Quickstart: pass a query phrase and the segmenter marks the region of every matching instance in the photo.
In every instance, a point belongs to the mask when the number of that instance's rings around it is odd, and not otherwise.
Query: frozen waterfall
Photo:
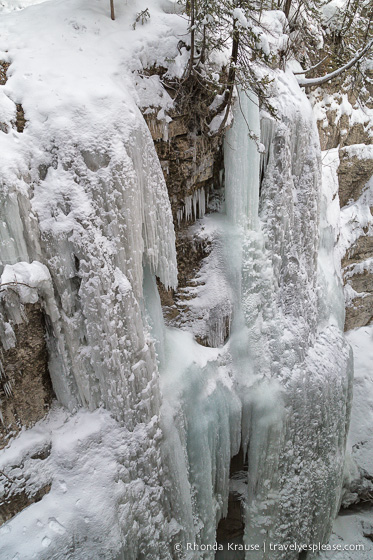
[[[0,215],[1,283],[18,282],[16,294],[2,294],[0,301],[0,337],[4,350],[15,347],[14,325],[23,321],[22,304],[40,302],[45,316],[50,373],[59,406],[33,428],[24,431],[0,455],[0,470],[18,481],[16,465],[23,463],[23,479],[35,488],[40,480],[50,489],[43,499],[29,506],[0,528],[0,555],[4,560],[27,559],[213,560],[218,522],[228,514],[231,460],[241,452],[249,465],[240,481],[244,528],[243,543],[260,546],[246,555],[251,560],[283,560],[283,551],[271,549],[270,544],[326,542],[339,502],[351,397],[351,357],[343,335],[343,297],[337,262],[332,259],[336,228],[329,215],[330,193],[321,184],[319,143],[311,107],[292,74],[276,70],[271,102],[277,110],[277,121],[260,108],[254,93],[239,91],[232,128],[227,132],[224,150],[225,200],[220,212],[208,212],[204,189],[188,196],[179,222],[199,217],[192,227],[208,240],[212,250],[203,261],[189,304],[192,316],[186,330],[165,327],[156,277],[169,289],[178,284],[174,227],[165,181],[149,130],[135,102],[134,62],[149,53],[142,65],[152,67],[160,49],[166,59],[184,31],[183,20],[170,34],[163,10],[154,8],[149,26],[141,28],[130,54],[122,54],[124,33],[129,43],[133,27],[106,18],[98,34],[95,13],[75,6],[84,25],[77,28],[69,1],[42,4],[54,24],[45,31],[37,5],[30,12],[35,29],[29,37],[30,19],[18,14],[16,35],[5,26],[9,55],[14,57],[14,70],[0,96],[20,93],[29,121],[24,133],[13,130],[10,97],[1,117],[12,133],[0,132],[0,148],[4,155],[0,171]],[[78,33],[83,47],[63,57],[53,35],[63,21],[66,45],[74,45]],[[211,329],[208,348],[196,343],[201,321]],[[46,33],[53,54],[40,61],[45,48],[36,41],[39,33]],[[33,459],[33,447],[51,453],[46,460]],[[84,95],[71,85],[74,77],[85,83]],[[18,33],[28,41],[28,48],[18,48]],[[299,551],[287,552],[286,560],[298,560]],[[147,33],[153,22],[161,39]],[[67,67],[56,73],[56,60]],[[121,7],[136,17],[130,4]],[[72,74],[70,85],[60,77]],[[41,92],[47,104],[39,104]]]
[[[295,543],[326,543],[339,505],[351,395],[352,361],[343,334],[343,299],[338,267],[331,257],[336,231],[326,217],[329,201],[322,189],[320,174],[320,152],[317,133],[308,101],[295,84],[279,78],[275,98],[280,118],[277,122],[264,112],[260,115],[266,151],[262,165],[257,147],[260,138],[258,102],[241,92],[240,107],[236,108],[233,128],[228,132],[225,150],[226,192],[226,216],[206,216],[202,223],[214,233],[213,251],[220,251],[221,274],[228,286],[226,297],[231,299],[233,314],[230,339],[220,351],[199,347],[188,333],[172,331],[166,333],[165,366],[161,368],[162,414],[167,461],[171,466],[173,510],[180,525],[189,529],[182,534],[185,542],[214,543],[216,522],[227,513],[229,462],[242,445],[248,459],[247,488],[244,498],[245,544],[259,544],[259,551],[249,551],[246,557],[270,560],[283,559],[283,550],[271,549],[271,542],[286,546]],[[189,558],[213,558],[214,552],[201,549]],[[298,559],[299,551],[288,550],[287,560]],[[216,273],[216,258],[210,257],[211,275]],[[208,283],[209,271],[207,261],[205,277]],[[201,288],[201,306],[205,302]]]

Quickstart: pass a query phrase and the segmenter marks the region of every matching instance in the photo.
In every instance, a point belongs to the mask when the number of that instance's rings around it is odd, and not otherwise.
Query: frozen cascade
[[[148,265],[166,287],[175,286],[177,281],[174,229],[165,181],[150,133],[135,101],[128,58],[132,61],[132,51],[113,58],[111,53],[124,39],[119,28],[108,49],[100,41],[113,30],[102,12],[98,29],[94,9],[86,11],[88,4],[74,8],[74,21],[70,19],[72,1],[63,4],[54,2],[26,9],[2,18],[1,46],[12,64],[5,90],[1,89],[1,107],[9,105],[14,108],[1,116],[11,133],[0,135],[2,162],[0,173],[0,240],[1,254],[0,275],[5,264],[40,262],[48,268],[51,280],[52,299],[39,294],[47,314],[50,369],[53,385],[59,401],[72,410],[79,404],[92,410],[104,404],[131,429],[138,421],[150,419],[157,410],[156,363],[153,345],[149,341],[147,324],[142,317],[143,266]],[[25,111],[27,126],[22,134],[12,128],[15,107],[13,99],[18,99]],[[46,39],[52,47],[47,56],[38,39],[42,12],[49,22]],[[82,43],[77,56],[77,29],[88,30],[78,36]],[[97,60],[103,69],[98,83],[97,78]],[[19,50],[19,37],[23,37],[26,46]],[[119,79],[118,68],[125,68],[125,74]],[[68,45],[62,48],[56,36]],[[87,61],[85,53],[90,51],[92,56]],[[15,24],[18,28],[17,34],[12,33]]]
[[[167,287],[176,285],[175,246],[171,212],[163,176],[148,129],[140,113],[129,137],[121,132],[92,139],[72,138],[62,132],[58,151],[48,150],[41,154],[48,170],[40,175],[40,160],[30,161],[33,182],[3,167],[0,211],[3,224],[1,246],[6,248],[2,262],[2,284],[14,280],[30,285],[18,287],[19,299],[5,295],[2,299],[0,333],[4,348],[13,347],[15,341],[9,318],[17,323],[23,320],[19,304],[40,300],[45,310],[48,328],[49,367],[55,391],[60,402],[71,410],[81,405],[93,410],[104,405],[121,424],[112,425],[108,433],[108,417],[100,415],[92,419],[96,435],[91,435],[82,419],[72,428],[83,442],[100,441],[105,436],[110,443],[113,434],[117,432],[118,444],[115,481],[110,478],[112,467],[108,471],[108,485],[119,489],[109,505],[110,512],[103,521],[98,503],[91,526],[87,526],[82,516],[77,520],[69,502],[56,511],[56,496],[46,501],[41,514],[51,518],[67,512],[65,541],[56,539],[47,549],[42,547],[33,515],[26,521],[25,538],[29,550],[22,550],[22,558],[32,558],[36,549],[38,558],[65,557],[70,535],[80,534],[87,541],[85,552],[77,546],[73,558],[96,557],[112,559],[115,551],[121,548],[124,534],[129,541],[125,548],[126,560],[137,560],[140,547],[147,558],[171,558],[164,544],[168,537],[162,486],[162,468],[159,447],[160,431],[157,417],[160,403],[157,363],[153,341],[149,336],[146,314],[143,309],[143,267],[145,262],[145,277],[157,275]],[[84,460],[90,462],[85,448],[79,451],[80,442],[63,452],[67,464],[76,464],[74,477],[84,472]],[[1,541],[10,556],[19,551],[19,542],[9,535]],[[65,463],[58,460],[60,447],[65,445],[57,439],[54,469],[66,477]],[[141,478],[142,506],[126,513],[126,504],[136,502]],[[105,538],[97,545],[95,536],[104,522]],[[83,462],[80,468],[77,457],[81,455]],[[18,517],[10,522],[17,527]],[[40,477],[49,476],[41,470]]]
[[[329,194],[321,191],[319,146],[311,109],[291,74],[275,73],[273,105],[278,109],[279,121],[259,112],[256,98],[239,92],[243,114],[237,108],[225,149],[226,183],[226,213],[204,216],[205,193],[201,190],[185,201],[185,218],[199,217],[207,232],[213,232],[213,250],[201,274],[214,283],[203,286],[206,306],[218,309],[211,286],[219,286],[219,302],[225,301],[231,322],[230,339],[222,345],[223,324],[217,325],[219,348],[206,348],[196,343],[192,333],[164,327],[154,275],[168,287],[176,284],[176,263],[171,212],[163,177],[150,134],[133,99],[132,61],[162,48],[148,29],[165,20],[154,10],[142,36],[150,35],[149,44],[138,44],[125,61],[111,54],[122,53],[123,37],[128,37],[137,7],[122,6],[130,15],[114,24],[106,16],[97,35],[97,14],[69,0],[42,4],[51,24],[47,29],[38,7],[4,24],[1,43],[13,59],[13,72],[4,91],[21,100],[29,121],[24,133],[0,134],[3,161],[0,171],[0,226],[3,281],[14,277],[36,287],[47,317],[51,377],[59,401],[74,411],[82,404],[94,412],[58,413],[16,439],[22,449],[51,443],[51,456],[45,461],[26,459],[24,469],[31,481],[53,482],[50,493],[0,528],[4,558],[76,559],[176,560],[175,542],[187,552],[187,543],[214,544],[218,520],[227,513],[230,461],[243,445],[249,462],[245,510],[245,542],[268,546],[256,556],[262,560],[282,560],[284,554],[269,549],[269,543],[325,542],[338,505],[350,402],[349,351],[342,334],[343,308],[338,266],[329,259],[336,235],[328,214]],[[6,348],[15,343],[8,319],[23,320],[12,303],[3,297],[0,334]],[[10,473],[17,448],[1,454],[0,469]],[[213,559],[213,551],[189,551],[188,560]],[[35,301],[35,290],[19,289],[21,302]],[[261,157],[247,127],[247,121],[253,134],[268,147]],[[76,78],[85,94],[70,86]],[[297,560],[298,553],[287,552],[287,560]],[[40,51],[37,40],[39,33],[45,38]],[[45,41],[52,51],[44,59]],[[103,404],[119,422],[104,410],[95,410]],[[63,35],[63,48],[54,38]],[[19,36],[28,47],[19,49]],[[77,33],[82,50],[75,49]]]
[[[128,428],[141,418],[149,418],[156,412],[156,406],[144,404],[153,402],[155,365],[154,352],[146,341],[139,303],[142,299],[143,257],[166,286],[176,285],[176,268],[172,219],[161,169],[155,153],[152,140],[145,124],[141,120],[125,144],[119,134],[115,137],[102,137],[87,148],[75,138],[71,143],[61,140],[57,157],[50,154],[46,175],[38,179],[36,168],[31,201],[27,201],[26,195],[7,188],[2,193],[2,221],[4,225],[2,245],[15,248],[7,251],[3,262],[21,259],[27,262],[38,261],[47,265],[51,276],[56,300],[52,309],[48,304],[46,309],[51,325],[50,347],[52,380],[59,400],[71,409],[77,402],[93,409],[103,404],[115,413],[117,418],[125,417]],[[4,186],[11,184],[11,177],[2,170]],[[16,275],[19,282],[23,276]]]
[[[45,2],[0,18],[0,58],[11,63],[6,87],[1,86],[0,97],[1,128],[0,217],[1,282],[14,281],[29,284],[0,294],[0,335],[4,350],[15,345],[15,334],[9,321],[22,322],[22,304],[40,302],[45,315],[50,374],[58,401],[69,409],[55,404],[47,417],[15,439],[10,449],[2,449],[0,459],[2,472],[10,472],[21,463],[28,493],[46,485],[51,491],[0,528],[0,557],[5,558],[41,559],[84,558],[110,560],[114,558],[171,560],[169,537],[175,529],[165,503],[159,422],[160,398],[156,350],[149,332],[147,313],[143,304],[143,286],[156,275],[166,287],[176,286],[177,276],[174,230],[166,186],[150,133],[135,101],[133,61],[141,60],[134,52],[143,48],[143,42],[128,24],[136,7],[125,5],[126,14],[113,25],[100,1]],[[13,128],[17,102],[23,105],[27,125],[22,133]],[[46,448],[51,452],[45,461],[32,460],[32,455]]]
[[[259,102],[255,94],[239,91],[240,102],[235,111],[234,126],[229,130],[226,136],[225,164],[226,184],[225,188],[226,198],[226,212],[229,219],[236,224],[240,223],[249,229],[256,230],[258,225],[259,183],[259,154],[257,144],[251,136],[259,140],[260,134]]]
[[[232,345],[236,336],[240,339],[241,370],[237,378],[243,395],[243,414],[242,435],[248,454],[248,493],[245,510],[246,523],[245,542],[261,544],[261,551],[256,555],[250,552],[250,558],[281,559],[283,552],[269,550],[269,543],[326,542],[339,503],[351,394],[351,359],[343,334],[343,301],[340,278],[330,258],[335,240],[335,231],[325,218],[328,201],[321,193],[319,144],[310,106],[295,84],[287,83],[279,77],[276,84],[278,90],[274,100],[281,121],[261,124],[272,144],[267,147],[267,161],[263,168],[258,226],[242,234],[242,318],[236,316],[236,324],[233,328]],[[235,158],[231,135],[228,139],[227,164],[235,181],[242,185],[245,177],[235,178]],[[246,206],[242,203],[243,215],[232,213],[238,223],[254,223]],[[287,552],[287,559],[298,558],[298,552]],[[319,241],[319,216],[321,212],[321,236]],[[233,196],[232,208],[240,208]],[[241,357],[245,350],[248,358],[247,363]],[[254,168],[257,172],[258,162],[254,159]],[[259,180],[254,188],[259,192]],[[264,542],[267,552],[263,553]]]
[[[214,524],[227,513],[229,462],[243,443],[249,465],[245,506],[245,543],[260,545],[260,552],[247,552],[247,558],[278,560],[283,559],[283,551],[270,549],[270,543],[282,544],[326,542],[339,504],[351,395],[352,361],[343,334],[343,298],[337,264],[330,257],[337,231],[326,212],[332,198],[321,189],[319,142],[309,103],[296,84],[282,79],[277,80],[277,95],[273,98],[281,119],[275,121],[263,112],[262,121],[267,151],[262,161],[257,149],[259,134],[259,109],[255,99],[240,93],[244,115],[237,107],[233,128],[228,132],[225,150],[226,189],[226,216],[207,216],[202,224],[222,243],[220,275],[234,310],[230,340],[221,350],[197,346],[188,332],[166,329],[164,353],[167,359],[161,369],[162,409],[162,428],[165,435],[164,451],[171,481],[173,513],[184,532],[178,541],[213,545],[215,532]],[[201,274],[202,279],[216,274],[216,258],[209,257]],[[214,552],[199,549],[187,558],[214,558]],[[288,550],[287,560],[298,559],[299,551]],[[196,297],[196,305],[205,292],[202,287]],[[259,176],[261,172],[262,180],[259,203]]]

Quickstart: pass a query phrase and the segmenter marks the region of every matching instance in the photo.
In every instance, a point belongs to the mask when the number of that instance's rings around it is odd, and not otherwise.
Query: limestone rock
[[[373,257],[373,236],[368,235],[364,236],[360,236],[357,240],[347,252],[342,261],[342,269],[350,265],[361,262],[369,258]]]
[[[361,144],[353,146],[355,150],[351,150],[347,147],[340,149],[340,165],[338,170],[340,203],[341,207],[345,206],[351,200],[356,201],[360,196],[366,184],[373,175],[373,157],[370,158],[368,152],[366,157],[360,157],[359,150],[359,146],[362,150],[367,147]],[[370,150],[372,156],[373,156],[373,150]]]
[[[345,331],[365,326],[371,323],[373,319],[373,293],[359,297],[358,297],[353,300],[350,305],[346,308]],[[370,275],[370,281],[373,280]]]
[[[2,423],[0,423],[0,449],[7,444],[9,438],[19,432],[22,427],[29,427],[39,420],[44,417],[52,401],[54,395],[48,370],[48,358],[45,338],[46,334],[43,314],[39,304],[27,304],[24,309],[25,315],[25,321],[13,327],[16,337],[16,347],[0,351],[0,357],[3,367],[3,372],[0,377],[0,401],[2,417]]]

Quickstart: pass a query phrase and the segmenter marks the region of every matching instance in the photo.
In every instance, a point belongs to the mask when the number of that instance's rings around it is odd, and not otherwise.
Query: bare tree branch
[[[32,289],[37,289],[37,287],[28,285],[28,284],[21,282],[19,282],[15,280],[16,281],[8,282],[0,284],[0,292],[5,291],[8,286],[17,286],[22,285],[20,286],[25,286]]]

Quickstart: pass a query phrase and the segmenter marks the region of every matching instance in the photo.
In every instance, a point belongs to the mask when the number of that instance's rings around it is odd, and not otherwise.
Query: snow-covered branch
[[[318,86],[337,77],[357,63],[371,48],[373,45],[373,38],[363,49],[356,53],[356,55],[346,64],[333,72],[317,78],[297,78],[299,85],[304,87],[309,86]]]
[[[302,75],[308,73],[313,70],[319,67],[328,57],[329,56],[325,56],[323,59],[313,66],[305,70],[297,72],[294,72],[295,75]]]

